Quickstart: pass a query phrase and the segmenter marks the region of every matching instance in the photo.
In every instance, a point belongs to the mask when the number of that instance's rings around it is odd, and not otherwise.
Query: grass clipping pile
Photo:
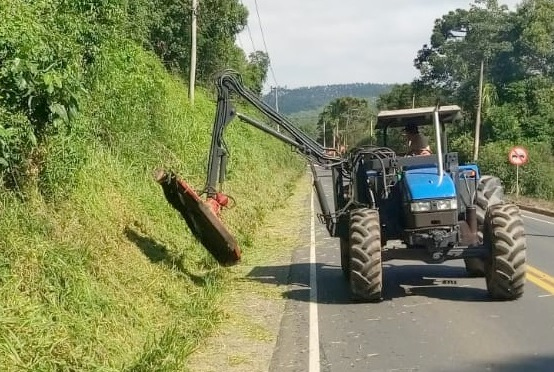
[[[223,295],[225,299],[223,309],[226,319],[217,333],[208,339],[189,357],[188,368],[196,372],[217,372],[222,371],[237,372],[241,371],[259,372],[268,370],[277,338],[286,300],[282,295],[287,287],[292,250],[309,243],[308,238],[301,236],[309,222],[311,186],[306,176],[299,182],[294,194],[284,208],[276,209],[264,222],[264,226],[255,237],[253,248],[244,254],[242,263],[229,269],[229,281],[233,283]],[[254,280],[249,274],[255,272]]]

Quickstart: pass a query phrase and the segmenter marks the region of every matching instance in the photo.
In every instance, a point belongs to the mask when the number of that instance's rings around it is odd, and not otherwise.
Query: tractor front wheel
[[[500,204],[489,207],[485,219],[485,224],[483,233],[484,243],[490,250],[490,256],[485,265],[485,273],[488,292],[494,300],[514,300],[520,298],[524,292],[526,268],[526,250],[527,246],[522,219],[518,207],[512,204]]]
[[[349,242],[350,268],[350,286],[353,297],[357,300],[364,301],[380,301],[382,298],[382,270],[381,247],[381,229],[378,211],[366,208],[360,208],[352,211],[350,215]]]

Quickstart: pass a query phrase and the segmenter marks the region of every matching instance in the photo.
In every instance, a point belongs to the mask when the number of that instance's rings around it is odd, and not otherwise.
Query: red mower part
[[[226,195],[222,193],[216,193],[214,197],[208,197],[206,201],[205,200],[205,204],[209,206],[213,213],[218,217],[220,217],[220,215],[221,209],[226,207],[229,203],[229,197]]]
[[[165,198],[181,215],[185,220],[191,231],[197,239],[221,265],[226,266],[234,265],[240,261],[241,252],[237,242],[219,218],[219,211],[224,204],[220,203],[226,198],[217,199],[209,198],[205,203],[197,194],[186,182],[179,178],[174,173],[161,170],[157,170],[154,176],[155,180],[161,185]]]

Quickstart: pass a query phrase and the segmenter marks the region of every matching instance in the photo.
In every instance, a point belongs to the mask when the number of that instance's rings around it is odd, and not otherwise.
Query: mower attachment
[[[192,188],[184,181],[171,172],[167,172],[163,170],[157,170],[154,176],[156,181],[161,185],[166,199],[181,215],[185,220],[191,231],[196,238],[212,255],[222,266],[230,266],[236,264],[240,260],[241,252],[237,242],[224,225],[217,214],[221,203],[218,199],[209,198],[204,202]]]

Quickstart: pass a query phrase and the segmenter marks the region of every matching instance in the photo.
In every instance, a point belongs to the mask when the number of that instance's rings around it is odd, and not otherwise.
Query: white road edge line
[[[310,259],[310,293],[309,316],[309,372],[320,372],[320,353],[319,349],[320,345],[319,339],[318,318],[317,293],[316,261],[315,242],[315,222],[314,199],[314,192],[312,187],[311,196],[311,226]]]
[[[554,222],[549,221],[538,218],[532,217],[528,215],[524,214],[521,215],[525,218],[526,218],[537,221],[542,222],[548,224],[554,225]]]

